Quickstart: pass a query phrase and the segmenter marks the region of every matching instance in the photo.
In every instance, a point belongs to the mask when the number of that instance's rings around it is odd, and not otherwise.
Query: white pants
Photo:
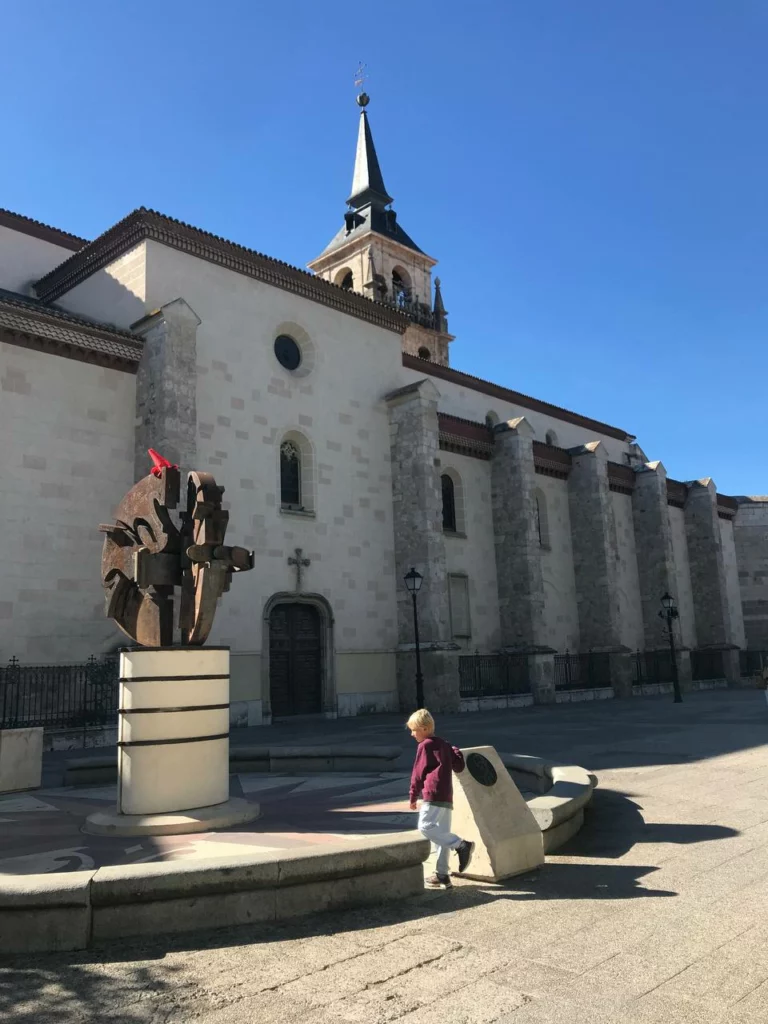
[[[436,871],[437,875],[446,875],[450,874],[449,863],[449,852],[460,845],[461,838],[450,832],[452,811],[451,807],[444,807],[422,802],[419,814],[418,828],[423,837],[431,841],[433,845],[433,852],[437,851]]]

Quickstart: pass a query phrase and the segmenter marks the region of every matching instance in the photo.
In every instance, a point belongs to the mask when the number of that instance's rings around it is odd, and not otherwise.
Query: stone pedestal
[[[258,818],[259,806],[243,800],[229,800],[229,648],[208,647],[136,649],[121,652],[120,671],[118,745],[118,796],[116,814],[91,814],[86,827],[89,832],[130,835],[196,832],[241,823]]]
[[[39,788],[41,784],[42,763],[43,727],[26,728],[0,730],[0,793],[10,793]]]
[[[484,881],[497,881],[532,870],[544,863],[543,839],[540,827],[494,748],[489,746],[463,749],[466,765],[464,771],[454,776],[454,811],[451,829],[456,834],[475,843],[475,851],[466,877]]]

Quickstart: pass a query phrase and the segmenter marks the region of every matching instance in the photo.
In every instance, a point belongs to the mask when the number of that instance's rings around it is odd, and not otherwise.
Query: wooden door
[[[287,603],[274,606],[270,616],[270,691],[272,714],[276,718],[294,715],[318,714],[322,709],[322,664],[321,621],[319,611],[311,605],[296,603]]]

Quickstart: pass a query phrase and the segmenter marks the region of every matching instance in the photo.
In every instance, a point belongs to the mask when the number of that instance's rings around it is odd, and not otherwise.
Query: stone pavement
[[[120,944],[96,951],[8,960],[0,962],[0,1020],[19,1024],[171,1024],[197,1020],[201,1024],[434,1024],[704,1024],[766,1024],[768,1012],[768,714],[762,692],[731,691],[687,696],[684,705],[652,699],[458,717],[440,730],[462,743],[493,741],[500,749],[553,756],[599,771],[600,782],[583,831],[539,872],[499,886],[460,882],[452,893],[428,893],[405,904],[315,917],[274,926]],[[390,726],[356,723],[383,735]]]

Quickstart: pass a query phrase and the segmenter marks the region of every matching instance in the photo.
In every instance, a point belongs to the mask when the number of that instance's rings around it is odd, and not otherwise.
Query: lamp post
[[[673,622],[679,617],[679,613],[670,594],[666,592],[661,599],[662,611],[659,612],[659,617],[666,620],[667,630],[670,647],[672,677],[674,697],[674,703],[682,702],[677,663],[673,626]]]
[[[417,707],[422,708],[424,704],[423,679],[421,668],[417,606],[417,596],[423,581],[423,576],[413,566],[404,578],[405,585],[412,598],[416,663],[416,697]]]

